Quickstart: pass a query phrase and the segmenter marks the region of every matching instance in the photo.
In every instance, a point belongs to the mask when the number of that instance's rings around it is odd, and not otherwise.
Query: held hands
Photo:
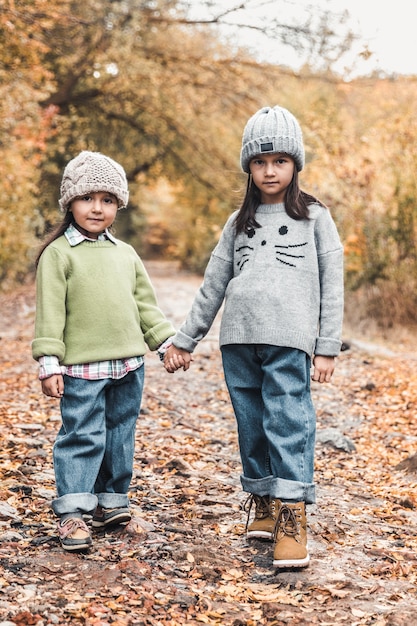
[[[64,387],[63,376],[59,374],[55,374],[41,381],[42,391],[46,396],[57,398],[62,398],[64,391]]]
[[[185,371],[189,369],[190,365],[193,360],[192,354],[185,350],[178,348],[172,345],[166,350],[164,357],[164,366],[167,372],[172,373],[181,368]]]
[[[329,356],[325,356],[317,355],[313,358],[314,372],[313,370],[312,380],[321,383],[326,382],[330,382],[333,373],[335,368],[335,357]]]

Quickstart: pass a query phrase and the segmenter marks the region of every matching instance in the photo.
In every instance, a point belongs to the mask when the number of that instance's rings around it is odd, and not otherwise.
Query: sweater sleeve
[[[175,329],[162,312],[158,305],[156,295],[150,279],[141,259],[137,256],[136,288],[135,291],[135,298],[139,311],[141,328],[144,336],[144,339],[150,350],[154,351],[169,337],[175,334]]]
[[[343,259],[343,248],[335,225],[329,211],[325,209],[317,220],[316,227],[316,241],[318,253],[320,284],[320,310],[319,335],[316,341],[315,354],[326,356],[336,356],[340,353],[344,302]]]
[[[60,362],[64,359],[65,351],[65,345],[63,339],[66,316],[66,272],[65,263],[58,250],[50,246],[45,249],[42,255],[38,267],[36,277],[36,304],[35,327],[35,337],[32,343],[32,355],[35,360],[42,356],[56,356]]]
[[[176,347],[193,352],[199,342],[208,332],[223,302],[228,284],[233,276],[233,258],[234,236],[232,223],[234,214],[229,219],[223,231],[220,239],[212,254],[204,274],[203,282],[196,295],[189,313],[185,321],[173,338],[173,342]]]

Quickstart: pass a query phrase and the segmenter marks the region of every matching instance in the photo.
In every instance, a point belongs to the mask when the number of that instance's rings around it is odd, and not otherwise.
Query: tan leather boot
[[[246,530],[248,539],[253,538],[257,538],[272,541],[274,536],[274,532],[277,516],[281,503],[278,499],[269,498],[268,496],[259,496],[255,494],[251,494],[247,501],[249,502],[248,513],[248,518]],[[249,518],[251,509],[254,503],[255,505],[255,515],[253,521],[249,524]]]
[[[306,567],[309,562],[309,556],[307,542],[307,528],[304,502],[296,503],[282,503],[277,516],[276,524],[274,533],[275,541],[273,566],[279,568],[293,568]]]

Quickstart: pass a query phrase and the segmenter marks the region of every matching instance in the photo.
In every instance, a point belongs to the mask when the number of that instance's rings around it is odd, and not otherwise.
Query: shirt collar
[[[69,243],[71,247],[73,247],[85,241],[96,241],[87,237],[80,232],[74,225],[75,224],[70,224],[66,230],[64,234]],[[108,240],[115,244],[117,243],[116,239],[107,229],[98,236],[98,241],[103,241]]]

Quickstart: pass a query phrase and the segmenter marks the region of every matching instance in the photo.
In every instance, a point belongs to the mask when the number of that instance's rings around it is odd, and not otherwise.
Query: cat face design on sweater
[[[278,263],[291,267],[297,267],[298,265],[305,256],[303,249],[308,243],[307,241],[294,243],[289,243],[290,236],[290,231],[288,226],[284,224],[277,228],[277,237],[273,244],[275,259]],[[241,245],[236,249],[236,253],[240,253],[240,257],[237,262],[237,266],[240,271],[244,268],[245,264],[251,260],[252,256],[262,248],[267,246],[268,242],[263,235],[262,229],[249,228],[246,232],[248,243]]]

